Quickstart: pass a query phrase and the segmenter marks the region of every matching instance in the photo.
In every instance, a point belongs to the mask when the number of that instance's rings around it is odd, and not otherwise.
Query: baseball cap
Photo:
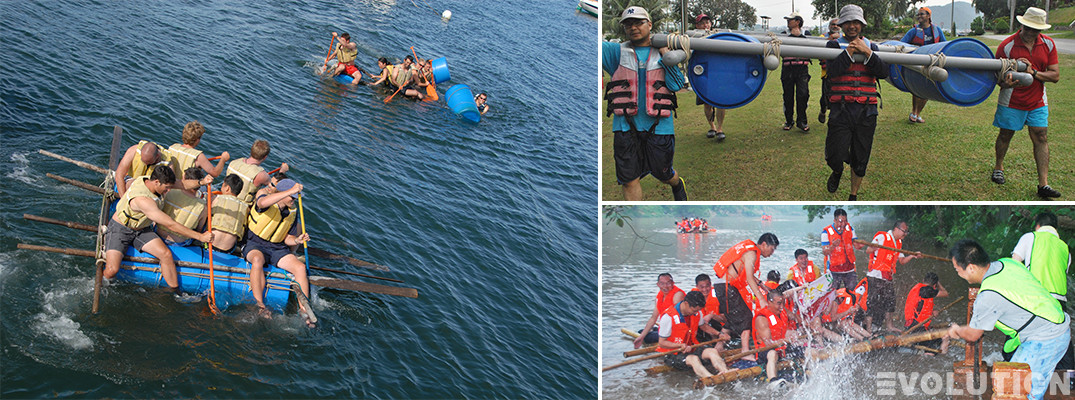
[[[707,20],[711,20],[711,16],[710,18],[707,14],[702,13],[704,14],[700,14],[696,17],[694,22],[697,23],[701,22],[703,19]]]
[[[637,6],[632,6],[625,9],[621,15],[620,23],[622,24],[625,20],[630,19],[640,19],[649,20],[650,18],[648,12],[644,8]]]
[[[281,192],[289,190],[298,183],[291,179],[283,179],[276,184],[276,189]],[[297,194],[293,194],[290,196],[294,199],[298,198]]]

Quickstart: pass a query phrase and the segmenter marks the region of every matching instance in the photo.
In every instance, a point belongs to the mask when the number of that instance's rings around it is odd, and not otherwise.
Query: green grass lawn
[[[1075,7],[1067,7],[1051,10],[1048,12],[1048,23],[1054,25],[1063,25],[1065,26],[1071,23],[1075,18]]]
[[[1015,134],[1004,164],[1007,184],[998,185],[988,180],[994,164],[994,142],[999,130],[992,126],[998,90],[978,106],[962,107],[931,101],[922,114],[925,124],[908,123],[911,96],[894,88],[886,82],[880,84],[883,106],[880,112],[868,171],[859,193],[861,201],[985,200],[992,201],[1038,201],[1036,194],[1037,182],[1031,142],[1025,129]],[[811,97],[807,112],[811,129],[807,134],[795,129],[784,131],[779,69],[769,73],[765,87],[756,99],[744,107],[728,110],[724,127],[728,138],[720,143],[704,137],[708,128],[702,106],[695,106],[695,94],[688,89],[678,93],[680,107],[676,121],[676,150],[674,167],[686,180],[690,201],[845,201],[850,189],[850,172],[844,174],[840,188],[835,194],[828,193],[824,186],[830,171],[824,160],[825,125],[817,122],[821,70],[815,63],[811,67]],[[1049,135],[1051,156],[1049,174],[1049,184],[1064,194],[1063,201],[1075,199],[1075,106],[1075,56],[1060,55],[1061,81],[1046,85],[1050,102]],[[601,162],[602,198],[607,201],[623,201],[622,190],[616,181],[612,149],[611,117],[602,119]],[[668,186],[649,176],[642,179],[643,201],[672,201],[672,195]],[[994,49],[999,41],[983,40]]]

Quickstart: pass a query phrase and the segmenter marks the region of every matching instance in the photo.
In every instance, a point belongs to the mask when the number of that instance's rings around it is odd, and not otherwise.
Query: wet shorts
[[[895,301],[894,286],[894,282],[872,277],[867,277],[869,290],[867,300],[867,305],[868,313],[876,319],[880,318],[884,318],[884,312],[895,312]]]
[[[256,236],[248,235],[247,242],[243,247],[242,254],[245,259],[252,250],[257,250],[263,253],[266,259],[267,264],[278,265],[279,260],[292,253],[290,247],[282,243],[272,243],[264,240]]]
[[[1048,117],[1049,115],[1048,106],[1043,106],[1030,111],[1020,110],[1008,107],[998,105],[994,118],[993,125],[1001,129],[1016,131],[1022,130],[1024,126],[1035,127],[1048,127]]]
[[[732,332],[731,336],[738,336],[741,332],[751,330],[753,315],[749,307],[742,298],[738,289],[734,286],[728,285],[725,282],[714,285],[716,297],[721,300],[719,310],[718,310],[728,321],[723,327],[728,329]]]
[[[650,174],[655,178],[661,181],[667,181],[676,175],[672,166],[675,144],[675,135],[658,135],[645,132],[621,131],[614,131],[613,143],[617,182],[622,185]]]
[[[699,357],[701,360],[701,355],[704,350],[710,348],[707,346],[703,346],[697,347],[690,353],[679,353],[667,354],[664,359],[665,364],[678,370],[682,370],[689,371],[694,369],[687,364],[685,360],[688,356],[693,355]],[[709,365],[708,361],[703,360],[703,365]]]
[[[351,64],[345,64],[345,67],[344,74],[350,76],[358,72],[358,68],[355,65]]]
[[[105,240],[106,250],[115,250],[121,252],[125,252],[128,247],[132,246],[141,251],[143,246],[155,239],[161,239],[150,226],[137,232],[112,219],[109,219]]]

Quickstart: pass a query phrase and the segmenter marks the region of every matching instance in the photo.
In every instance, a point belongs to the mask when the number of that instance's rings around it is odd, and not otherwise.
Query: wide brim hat
[[[637,6],[632,6],[625,9],[621,15],[620,23],[622,23],[628,19],[639,19],[650,20],[650,16],[645,8]]]
[[[1024,26],[1039,30],[1046,30],[1051,28],[1051,24],[1046,23],[1046,14],[1044,10],[1034,7],[1029,7],[1022,16],[1016,16],[1017,21]]]
[[[868,25],[864,17],[862,8],[852,3],[841,8],[839,15],[838,25],[842,25],[847,22],[852,21],[859,21],[864,25]]]

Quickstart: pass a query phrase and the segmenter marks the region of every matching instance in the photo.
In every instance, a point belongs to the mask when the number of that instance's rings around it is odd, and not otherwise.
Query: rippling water
[[[783,278],[794,261],[794,251],[799,248],[807,250],[816,265],[822,265],[820,230],[831,222],[831,216],[809,222],[800,206],[758,206],[751,212],[740,215],[711,215],[711,210],[719,208],[698,206],[696,214],[707,219],[715,232],[704,234],[676,234],[673,220],[689,215],[672,215],[662,218],[637,218],[633,220],[634,227],[648,242],[638,241],[630,230],[609,225],[603,231],[601,289],[602,293],[601,358],[602,367],[624,362],[622,353],[633,348],[630,338],[620,332],[620,328],[641,329],[652,311],[657,275],[664,272],[672,273],[677,286],[686,291],[694,287],[694,277],[701,273],[713,275],[712,266],[724,251],[744,239],[756,240],[762,233],[771,232],[777,235],[780,245],[771,257],[762,259],[760,267],[762,278],[771,270],[779,271]],[[901,387],[893,386],[894,396],[880,396],[877,377],[884,373],[893,374],[892,383],[898,373],[913,374],[936,373],[939,378],[952,371],[952,362],[963,360],[963,348],[953,345],[946,356],[927,357],[902,349],[889,349],[840,357],[811,365],[808,380],[790,392],[770,392],[760,380],[748,379],[698,390],[691,388],[696,379],[692,372],[676,371],[648,377],[643,369],[662,364],[661,360],[647,361],[618,368],[602,373],[602,394],[604,398],[642,399],[685,399],[708,398],[734,399],[775,398],[815,399],[852,398],[930,398],[929,386]],[[897,297],[902,299],[925,271],[935,271],[951,295],[936,302],[938,310],[968,291],[968,284],[956,275],[950,266],[923,258],[899,267],[895,282]],[[853,211],[849,219],[860,239],[869,240],[877,231],[890,229],[890,222],[874,214],[855,215]],[[965,323],[966,307],[964,303],[947,310],[934,320],[933,327],[946,326],[949,322]],[[990,337],[984,344],[984,358],[991,362],[1000,358],[999,349],[1002,339]],[[857,251],[859,279],[866,273],[866,256]],[[946,249],[916,248],[928,254],[942,255]],[[760,221],[762,211],[774,215],[772,222]],[[905,382],[911,375],[902,375]]]
[[[596,20],[574,12],[574,2],[302,1],[263,4],[208,1],[139,3],[71,0],[38,3],[6,1],[0,8],[0,78],[1,176],[0,246],[2,397],[352,397],[379,398],[596,397],[596,230]],[[266,165],[291,164],[291,175],[305,185],[308,226],[317,246],[392,268],[388,275],[420,290],[418,300],[324,290],[317,293],[315,306],[322,323],[309,331],[293,315],[258,321],[250,308],[232,307],[220,319],[205,315],[203,303],[120,283],[105,288],[101,313],[91,316],[92,260],[13,249],[18,242],[91,249],[94,234],[21,220],[22,212],[93,224],[99,200],[89,193],[45,178],[48,172],[96,184],[97,174],[36,154],[39,147],[98,165],[106,165],[113,124],[125,128],[124,148],[143,138],[167,144],[179,141],[183,123],[196,119],[208,128],[199,148],[244,157],[252,140],[265,138],[274,146]],[[464,122],[439,103],[417,103],[398,98],[385,105],[386,93],[365,87],[345,87],[313,75],[326,53],[330,31],[348,32],[359,47],[358,65],[374,72],[377,58],[401,59],[414,49],[421,58],[448,57],[453,83],[488,92],[491,110],[479,124]],[[321,267],[352,269],[344,263],[315,259]],[[444,8],[454,12],[450,23],[439,19]]]

